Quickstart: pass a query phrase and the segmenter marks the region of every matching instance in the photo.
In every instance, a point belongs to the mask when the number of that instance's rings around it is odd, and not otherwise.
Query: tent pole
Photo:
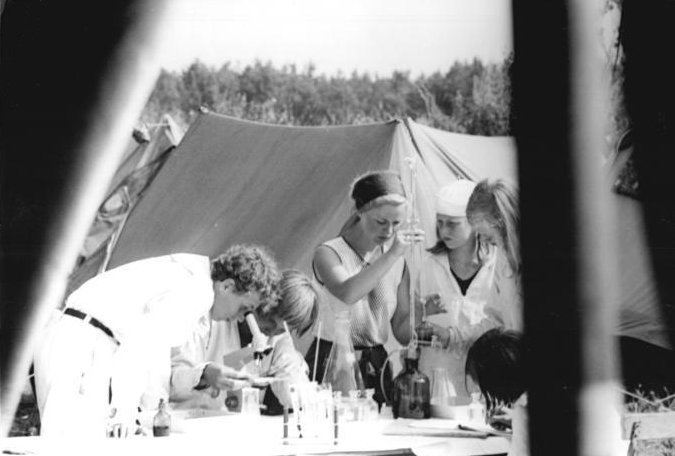
[[[514,128],[517,143],[522,225],[523,284],[525,303],[525,336],[530,350],[527,355],[531,454],[566,455],[606,454],[612,448],[606,437],[619,430],[606,419],[598,428],[599,418],[613,403],[598,406],[598,397],[612,398],[611,388],[615,381],[614,351],[612,335],[614,317],[610,305],[615,284],[611,219],[607,189],[599,166],[604,146],[602,140],[606,114],[598,97],[602,92],[592,33],[599,31],[599,20],[593,20],[597,4],[583,5],[584,0],[513,2],[514,60],[513,96]]]
[[[80,247],[125,146],[159,72],[160,37],[158,32],[169,3],[163,0],[122,0],[107,3],[72,0],[65,2],[26,1],[6,3],[3,13],[1,49],[3,66],[2,91],[2,167],[4,174],[2,207],[3,229],[1,333],[2,361],[0,365],[1,405],[0,437],[7,436],[26,380],[35,342],[52,311],[60,304]],[[43,131],[36,135],[34,124],[40,125]],[[86,48],[81,47],[85,38],[88,44]]]

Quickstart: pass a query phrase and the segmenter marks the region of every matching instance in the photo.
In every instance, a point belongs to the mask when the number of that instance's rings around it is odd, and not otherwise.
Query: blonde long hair
[[[517,189],[502,179],[492,180],[484,179],[477,184],[469,200],[467,207],[467,217],[471,226],[483,220],[497,229],[509,267],[514,274],[519,276],[521,271],[520,240],[520,226],[519,199]]]

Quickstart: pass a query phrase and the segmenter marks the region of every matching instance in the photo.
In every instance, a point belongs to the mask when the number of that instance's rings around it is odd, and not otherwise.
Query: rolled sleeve
[[[171,351],[171,369],[170,392],[170,399],[174,401],[187,399],[194,393],[195,387],[199,384],[204,368],[210,363],[204,359],[206,348],[206,344],[208,343],[210,322],[207,317],[203,317],[187,342],[178,347],[173,347]]]

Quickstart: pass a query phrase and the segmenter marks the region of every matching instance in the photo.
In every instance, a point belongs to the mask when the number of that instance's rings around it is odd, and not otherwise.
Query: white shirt
[[[450,330],[451,337],[447,349],[441,350],[423,346],[420,361],[420,369],[431,376],[433,368],[445,368],[456,395],[468,399],[469,395],[465,382],[465,370],[466,356],[471,344],[487,330],[505,324],[499,312],[495,312],[488,304],[495,295],[494,287],[496,260],[494,251],[482,264],[466,291],[466,295],[462,294],[459,284],[450,269],[447,254],[428,254],[423,258],[420,279],[420,295],[424,296],[434,293],[439,294],[447,312],[426,317],[428,321]]]
[[[172,348],[171,371],[171,399],[180,408],[193,407],[219,409],[224,406],[225,392],[217,391],[212,395],[212,389],[194,390],[201,378],[204,369],[208,363],[226,364],[236,369],[247,371],[251,368],[253,354],[251,348],[240,349],[240,340],[236,321],[228,322],[213,321],[205,315],[184,345]],[[260,369],[262,376],[283,378],[289,383],[296,383],[308,381],[308,368],[301,354],[295,348],[291,337],[287,332],[270,338],[272,352],[263,359]],[[282,405],[291,407],[290,400],[283,384],[275,382],[270,386]],[[244,361],[235,365],[224,361],[224,356],[237,351],[241,352]]]
[[[89,280],[69,296],[65,306],[80,310],[98,319],[111,329],[123,346],[127,339],[135,339],[140,333],[147,341],[148,337],[161,338],[170,346],[181,345],[188,336],[200,317],[212,308],[214,301],[213,283],[210,273],[210,259],[205,256],[190,254],[176,254],[141,260],[124,265],[108,271]]]
[[[510,448],[507,456],[529,456],[528,412],[527,407],[527,393],[523,393],[513,404],[511,408],[512,430],[512,434]]]
[[[319,319],[322,323],[321,330],[321,339],[333,342],[335,335],[335,321],[337,313],[346,312],[350,313],[350,329],[353,345],[373,346],[386,343],[389,337],[390,320],[396,310],[398,288],[403,276],[405,261],[401,256],[378,282],[376,286],[378,293],[370,292],[351,305],[346,304],[336,297],[325,287],[315,271],[315,277],[326,293],[326,299],[319,300]],[[368,266],[343,238],[338,237],[321,244],[332,249],[339,259],[349,277],[355,276]],[[374,318],[373,309],[380,306],[385,306],[384,318],[380,321]],[[371,297],[377,295],[376,299]]]
[[[159,398],[168,396],[170,365],[170,347],[182,344],[196,325],[200,316],[208,312],[214,304],[214,292],[210,269],[210,259],[205,256],[190,254],[175,254],[139,260],[110,270],[89,280],[69,296],[65,306],[80,310],[99,320],[111,330],[120,343],[113,360],[112,375],[113,406],[121,410],[135,410],[140,397],[142,407],[156,407]]]

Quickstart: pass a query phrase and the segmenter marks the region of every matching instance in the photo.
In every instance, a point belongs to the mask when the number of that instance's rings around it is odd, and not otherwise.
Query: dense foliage
[[[162,71],[141,118],[146,123],[156,123],[164,113],[168,113],[183,126],[188,125],[200,109],[204,108],[210,111],[245,119],[277,124],[300,125],[331,125],[372,123],[408,116],[421,123],[450,131],[489,136],[510,134],[510,72],[512,60],[511,55],[500,63],[484,63],[476,58],[471,62],[457,62],[444,74],[440,72],[412,79],[409,72],[394,71],[388,78],[354,72],[349,77],[339,73],[333,76],[319,75],[311,64],[300,71],[294,64],[277,68],[271,64],[258,61],[239,70],[227,63],[216,70],[197,60],[182,72]]]

